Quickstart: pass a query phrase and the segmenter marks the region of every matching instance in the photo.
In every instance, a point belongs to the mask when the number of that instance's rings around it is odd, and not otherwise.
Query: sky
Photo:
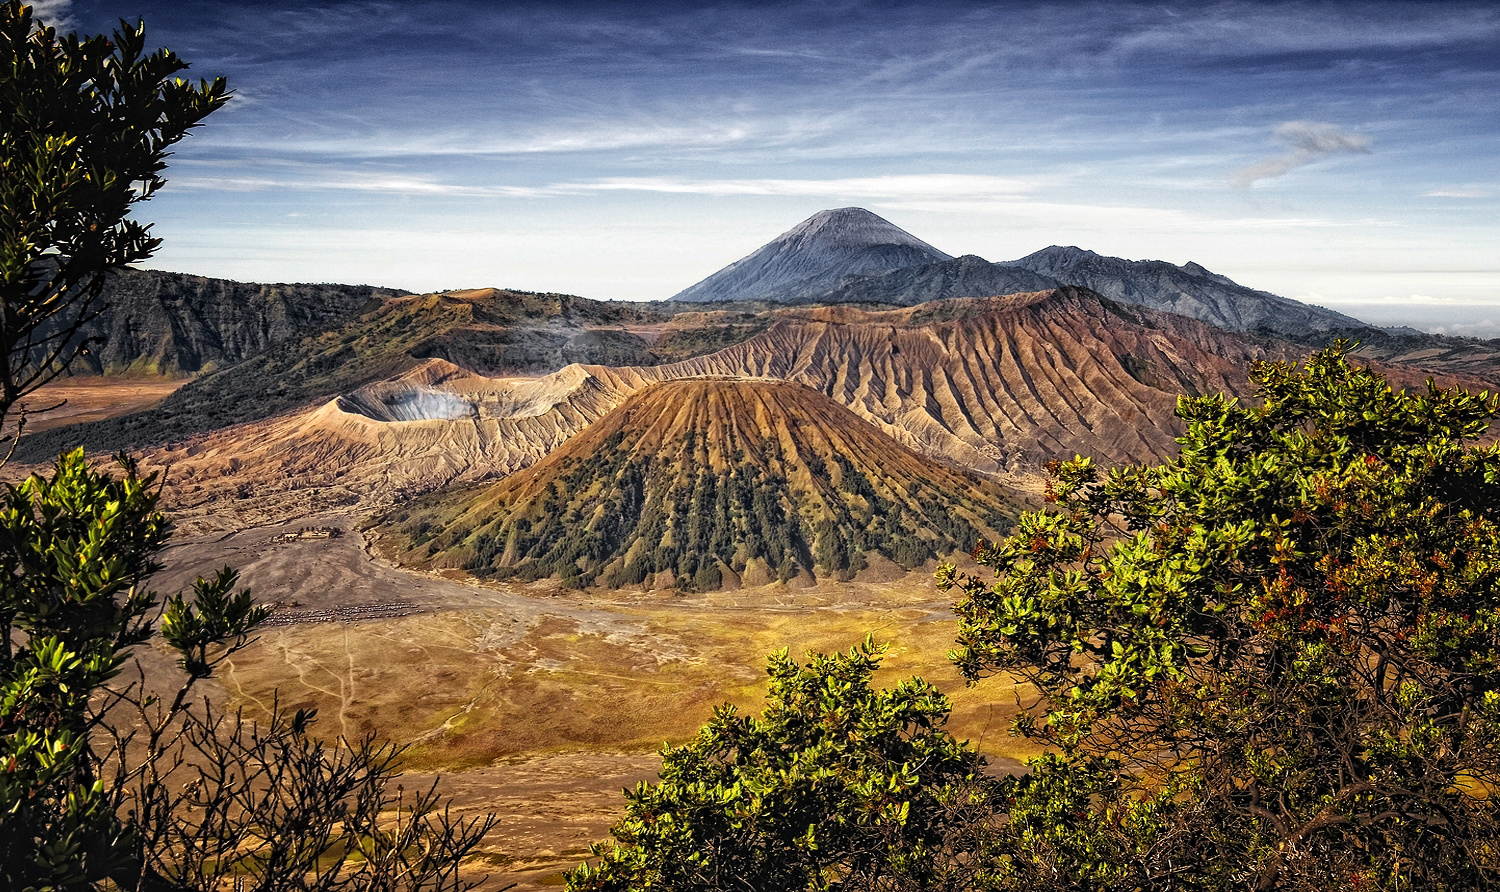
[[[1057,243],[1136,260],[1194,261],[1243,284],[1350,313],[1373,322],[1500,338],[1500,3],[1487,2],[818,3],[188,2],[181,0],[44,0],[37,14],[63,27],[96,34],[144,18],[149,45],[169,47],[190,63],[192,77],[227,76],[235,98],[176,148],[164,191],[137,212],[165,242],[148,267],[243,280],[363,283],[420,291],[492,286],[630,300],[667,298],[827,207],[864,206],[945,252],[1004,262]]]

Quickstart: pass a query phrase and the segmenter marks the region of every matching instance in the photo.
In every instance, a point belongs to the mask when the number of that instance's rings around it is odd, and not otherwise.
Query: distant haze
[[[666,298],[710,275],[822,208],[864,206],[947,254],[1012,260],[1051,245],[1075,245],[1113,257],[1199,263],[1242,284],[1383,322],[1500,335],[1500,118],[1500,9],[1493,2],[951,3],[652,4],[511,2],[338,3],[49,0],[44,11],[62,24],[98,33],[141,15],[152,43],[177,49],[201,76],[227,75],[238,97],[181,146],[168,171],[169,187],[143,212],[166,242],[153,267],[242,280],[364,283],[416,290],[500,286],[613,299]]]

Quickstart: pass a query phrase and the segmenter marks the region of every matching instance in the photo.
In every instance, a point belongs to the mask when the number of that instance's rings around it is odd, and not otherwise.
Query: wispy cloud
[[[1289,121],[1278,126],[1275,131],[1276,138],[1292,150],[1287,154],[1271,157],[1236,171],[1231,176],[1231,181],[1236,188],[1247,189],[1257,182],[1282,176],[1293,170],[1308,165],[1332,154],[1369,154],[1372,141],[1369,136],[1344,130],[1332,124],[1312,121]]]
[[[552,194],[558,194],[557,190],[514,186],[491,186],[455,184],[420,178],[382,175],[378,176],[353,176],[333,178],[292,178],[249,176],[212,176],[190,175],[173,179],[173,187],[178,189],[223,192],[250,192],[280,190],[293,190],[305,192],[336,191],[438,197],[521,198]]]
[[[228,192],[247,192],[277,190],[338,191],[441,197],[528,198],[630,192],[685,195],[734,196],[827,197],[831,199],[897,202],[914,200],[984,202],[1015,199],[1038,187],[1038,180],[967,174],[924,174],[822,179],[701,179],[662,177],[619,177],[531,186],[468,184],[446,182],[430,178],[382,173],[349,172],[332,175],[228,175],[195,172],[173,180],[176,188]]]
[[[929,199],[960,198],[971,200],[1010,198],[1032,191],[1038,184],[1034,180],[982,175],[950,174],[916,174],[828,179],[688,179],[664,177],[609,178],[591,182],[562,185],[556,189],[590,192],[630,191],[720,196],[743,195],[770,196],[824,196],[857,199]]]
[[[1091,232],[1137,230],[1185,234],[1291,232],[1301,230],[1375,229],[1396,226],[1392,221],[1367,218],[1352,220],[1287,216],[1220,216],[1181,209],[1059,201],[1045,197],[1051,180],[1043,176],[1028,178],[952,173],[809,179],[769,178],[614,177],[533,185],[467,184],[382,171],[326,171],[310,165],[287,164],[283,170],[264,175],[219,174],[212,165],[174,181],[175,186],[190,190],[225,192],[335,192],[396,195],[437,201],[460,199],[541,201],[560,197],[646,194],[718,197],[818,198],[826,207],[855,202],[874,208],[1011,221],[1007,225]]]
[[[1080,234],[1110,234],[1124,232],[1146,232],[1175,236],[1282,234],[1313,230],[1331,233],[1340,230],[1363,230],[1393,228],[1394,222],[1373,219],[1351,221],[1309,217],[1255,217],[1240,215],[1217,215],[1184,209],[1037,200],[1024,197],[992,200],[936,199],[914,196],[904,200],[876,201],[873,206],[883,209],[897,209],[950,216],[963,215],[968,218],[1007,221],[1004,225],[1040,231],[1064,231]]]
[[[1433,326],[1429,330],[1434,333],[1455,336],[1488,339],[1500,338],[1500,322],[1493,318],[1485,319],[1469,323],[1458,323]]]
[[[1465,3],[1431,4],[1434,14],[1422,16],[1407,4],[1362,4],[1358,15],[1351,15],[1348,4],[1271,3],[1264,0],[1231,0],[1205,4],[1152,5],[1095,4],[1101,14],[1091,17],[1116,29],[1110,41],[1116,53],[1158,57],[1180,54],[1229,58],[1251,56],[1398,49],[1469,44],[1480,46],[1500,35],[1500,12],[1489,5]]]
[[[505,217],[527,220],[525,248],[506,255],[495,235],[473,279],[510,278],[519,265],[596,268],[602,294],[666,295],[749,249],[745,227],[774,234],[816,208],[856,204],[938,231],[948,247],[1012,257],[1050,241],[1137,257],[1194,257],[1232,272],[1242,256],[1296,270],[1275,283],[1284,294],[1313,287],[1304,270],[1342,264],[1324,291],[1349,298],[1388,287],[1343,274],[1411,251],[1435,268],[1488,264],[1498,226],[1484,210],[1500,197],[1492,98],[1500,84],[1492,47],[1500,36],[1500,4],[1483,0],[1351,3],[1346,0],[1155,0],[1149,3],[939,0],[921,5],[855,0],[698,4],[354,0],[219,2],[210,18],[175,0],[40,0],[43,9],[107,33],[119,12],[145,15],[153,43],[172,47],[194,63],[193,76],[225,74],[239,97],[172,158],[171,187],[151,209],[171,247],[222,220],[282,241],[252,272],[250,252],[210,247],[201,271],[275,280],[296,274],[330,280],[346,273],[314,273],[320,263],[374,277],[389,249],[358,234],[378,221],[396,220],[416,237],[444,226],[491,234]],[[615,252],[613,236],[573,237],[584,224],[658,233],[662,247]],[[1432,292],[1498,294],[1488,271]],[[460,282],[451,265],[422,260],[437,286]],[[1357,190],[1337,178],[1305,175],[1335,168],[1367,174]],[[1431,289],[1430,276],[1413,274],[1395,293]],[[1230,184],[1263,197],[1251,209]]]
[[[520,133],[480,124],[404,129],[361,120],[342,128],[308,125],[300,132],[281,134],[269,141],[258,128],[205,134],[200,141],[218,152],[242,153],[253,164],[269,157],[307,159],[454,158],[494,158],[506,156],[577,156],[626,152],[694,153],[733,150],[774,150],[816,142],[847,122],[840,117],[787,114],[777,119],[727,116],[717,119],[702,115],[675,121],[597,120],[546,121]],[[266,104],[258,95],[253,101]]]
[[[1473,199],[1490,197],[1493,193],[1488,189],[1468,188],[1444,188],[1425,192],[1423,197]]]

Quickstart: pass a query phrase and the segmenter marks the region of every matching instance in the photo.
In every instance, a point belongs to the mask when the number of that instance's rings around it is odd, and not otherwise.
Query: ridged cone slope
[[[905,449],[833,400],[802,385],[773,381],[687,379],[649,386],[532,467],[489,487],[439,493],[387,515],[387,527],[410,542],[402,560],[430,566],[461,567],[479,575],[531,579],[556,575],[569,585],[648,586],[698,590],[829,575],[848,578],[881,557],[907,568],[968,548],[1007,525],[1012,503],[999,486],[960,473]]]
[[[1248,338],[1193,320],[1110,301],[1084,289],[1063,288],[1051,291],[984,299],[957,299],[880,312],[840,306],[787,312],[772,329],[746,342],[711,355],[667,366],[633,369],[588,368],[605,390],[630,391],[651,381],[693,375],[763,376],[800,382],[833,398],[910,448],[983,472],[1038,470],[1047,461],[1084,453],[1111,464],[1156,460],[1172,452],[1181,427],[1173,414],[1178,393],[1245,392],[1248,368],[1255,360],[1299,358],[1303,348]]]

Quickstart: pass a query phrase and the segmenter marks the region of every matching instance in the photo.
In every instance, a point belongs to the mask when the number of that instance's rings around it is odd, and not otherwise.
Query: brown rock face
[[[818,391],[912,451],[984,474],[1037,471],[1046,460],[1088,453],[1108,462],[1147,462],[1170,452],[1177,429],[1172,410],[1179,392],[1243,391],[1247,365],[1258,358],[1294,358],[1303,348],[1254,340],[1187,319],[1110,302],[1083,289],[1069,289],[985,299],[956,299],[885,312],[839,307],[784,311],[772,328],[738,345],[695,359],[653,367],[570,366],[540,378],[490,378],[436,359],[392,381],[370,385],[310,411],[234,428],[151,453],[152,460],[173,464],[174,496],[187,515],[222,512],[227,486],[254,498],[236,500],[245,522],[331,506],[373,507],[390,504],[448,483],[492,479],[529,466],[644,388],[663,381],[706,377],[788,380]],[[390,408],[417,394],[443,412],[402,414]]]
[[[1035,469],[1048,460],[1087,453],[1111,463],[1147,461],[1170,452],[1178,429],[1172,414],[1177,394],[1244,390],[1247,365],[1258,359],[1298,356],[1298,347],[1276,347],[1184,318],[1110,302],[1084,289],[1066,289],[993,298],[943,301],[883,313],[830,307],[790,314],[768,332],[741,345],[678,365],[614,372],[619,377],[663,378],[690,370],[699,374],[755,375],[797,381],[829,395],[911,448],[984,472]]]
[[[279,340],[255,355],[192,381],[149,412],[56,430],[22,442],[18,456],[23,461],[46,461],[60,452],[82,445],[91,451],[134,450],[180,440],[321,405],[336,396],[406,374],[431,359],[445,360],[472,372],[489,375],[540,375],[579,361],[613,365],[650,364],[658,360],[646,350],[646,339],[627,330],[627,325],[649,329],[664,322],[662,315],[636,304],[599,302],[566,295],[478,289],[469,291],[389,297],[323,332]]]
[[[743,343],[694,359],[652,367],[572,365],[540,378],[497,378],[476,374],[442,360],[432,360],[400,377],[368,385],[312,410],[224,430],[149,453],[148,459],[173,466],[171,495],[184,522],[213,515],[215,524],[260,522],[328,507],[379,508],[450,483],[490,480],[528,467],[647,386],[664,381],[706,377],[789,380],[820,392],[912,451],[982,474],[1037,473],[1047,460],[1085,453],[1108,463],[1152,462],[1172,453],[1179,428],[1172,411],[1179,393],[1247,393],[1247,370],[1254,360],[1299,360],[1309,347],[1230,333],[1190,319],[1110,301],[1084,289],[1064,288],[1049,292],[936,302],[887,312],[835,307],[780,310],[776,324]],[[1402,385],[1420,384],[1426,373],[1385,368]],[[1476,378],[1448,381],[1482,387]]]
[[[1008,525],[1014,504],[999,486],[954,470],[903,448],[844,407],[803,385],[771,380],[685,379],[648,386],[532,467],[487,488],[444,491],[387,514],[388,528],[406,538],[405,560],[422,565],[461,567],[481,575],[530,579],[559,575],[567,585],[645,586],[663,578],[679,589],[705,590],[736,584],[749,573],[787,580],[831,574],[848,579],[879,557],[907,568],[966,549]]]
[[[307,284],[257,284],[150,270],[125,270],[110,275],[100,298],[101,314],[85,328],[84,336],[102,338],[78,363],[75,372],[128,372],[177,376],[197,374],[211,368],[228,366],[282,343],[340,326],[372,305],[401,292],[367,286]]]

